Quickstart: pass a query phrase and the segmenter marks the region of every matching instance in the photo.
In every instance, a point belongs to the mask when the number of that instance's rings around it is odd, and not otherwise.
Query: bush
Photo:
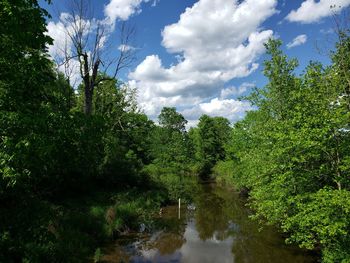
[[[215,178],[218,183],[233,185],[234,183],[233,177],[234,165],[234,161],[230,160],[228,161],[220,161],[214,166],[212,170],[214,178]]]
[[[289,217],[283,224],[283,229],[292,235],[287,240],[290,242],[296,242],[302,247],[310,249],[321,246],[323,255],[323,262],[327,263],[336,262],[350,262],[350,237],[348,234],[350,227],[350,193],[346,190],[334,190],[325,188],[318,191],[318,192],[297,198],[294,203],[295,209],[295,214]]]

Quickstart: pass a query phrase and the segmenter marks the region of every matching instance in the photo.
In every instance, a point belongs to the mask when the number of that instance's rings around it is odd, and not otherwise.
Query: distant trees
[[[152,146],[152,154],[156,161],[165,166],[168,166],[172,164],[176,166],[177,168],[182,170],[185,164],[190,162],[189,143],[188,135],[185,126],[187,121],[181,114],[177,112],[175,108],[164,107],[158,117],[159,123],[159,127],[155,127],[152,138],[153,138]]]
[[[164,128],[169,131],[175,131],[180,133],[184,133],[185,131],[185,126],[187,123],[187,121],[180,113],[176,112],[176,108],[174,108],[164,107],[161,111],[160,115],[158,117],[159,122],[160,126]]]
[[[134,91],[127,89],[115,77],[119,70],[130,63],[128,50],[122,50],[117,59],[107,65],[101,55],[104,32],[102,24],[93,26],[94,21],[86,22],[84,0],[70,2],[79,11],[68,16],[66,22],[72,25],[68,32],[74,47],[73,53],[67,53],[64,63],[77,59],[83,81],[76,94],[66,78],[55,70],[55,66],[48,56],[46,47],[53,42],[46,34],[46,20],[48,13],[34,0],[1,0],[0,5],[0,208],[0,259],[6,262],[50,262],[85,261],[93,250],[80,239],[76,244],[71,235],[99,237],[88,221],[86,228],[80,226],[79,211],[68,213],[62,202],[67,198],[78,197],[98,190],[150,186],[158,191],[157,202],[189,197],[186,193],[195,191],[192,175],[208,176],[214,171],[222,180],[249,190],[249,201],[257,219],[279,226],[289,236],[288,241],[309,249],[321,247],[324,262],[350,262],[350,150],[350,94],[349,90],[350,48],[349,31],[339,31],[339,41],[331,57],[333,62],[327,67],[313,61],[299,77],[294,72],[298,64],[296,60],[289,60],[280,49],[281,41],[271,39],[266,46],[270,59],[265,62],[264,72],[269,81],[264,88],[255,90],[248,98],[257,109],[250,112],[232,128],[228,120],[221,117],[201,116],[198,127],[186,131],[187,120],[174,108],[164,107],[159,116],[157,125],[137,109]],[[110,76],[102,72],[112,65],[117,66]],[[86,32],[96,34],[92,43],[87,39]],[[75,232],[77,226],[82,228]]]
[[[202,115],[199,120],[198,128],[192,128],[189,133],[192,140],[194,144],[195,152],[197,161],[198,161],[200,173],[205,176],[209,176],[214,165],[220,160],[225,160],[225,144],[229,141],[231,128],[228,120],[222,117],[210,117],[207,115]]]

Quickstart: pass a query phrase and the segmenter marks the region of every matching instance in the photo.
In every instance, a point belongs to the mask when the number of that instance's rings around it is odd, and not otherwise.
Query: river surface
[[[222,263],[301,263],[316,262],[314,257],[306,252],[295,247],[287,246],[275,227],[264,227],[262,231],[257,223],[248,218],[250,211],[245,206],[245,201],[236,192],[211,184],[202,184],[197,190],[191,207],[183,205],[180,211],[180,219],[177,205],[165,207],[162,214],[156,220],[157,227],[150,233],[136,233],[123,236],[105,249],[103,258],[104,262],[133,262],[137,263],[152,262],[164,262],[211,263],[215,262]]]

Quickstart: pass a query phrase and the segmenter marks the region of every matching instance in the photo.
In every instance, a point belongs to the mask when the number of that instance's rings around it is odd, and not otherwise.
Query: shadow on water
[[[194,208],[188,210],[185,206],[181,210],[181,216],[179,220],[177,206],[171,206],[163,208],[164,212],[160,218],[155,219],[155,231],[150,234],[135,234],[122,237],[105,249],[103,258],[104,262],[185,262],[194,263],[218,262],[223,263],[227,262],[244,263],[281,263],[302,263],[315,262],[315,257],[297,248],[285,245],[284,240],[274,227],[265,227],[261,232],[257,223],[249,219],[249,211],[244,205],[244,201],[240,199],[237,193],[213,184],[202,184],[200,189],[194,198]]]

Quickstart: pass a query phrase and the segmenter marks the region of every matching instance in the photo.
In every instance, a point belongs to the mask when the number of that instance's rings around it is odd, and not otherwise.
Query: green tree
[[[185,132],[185,126],[187,123],[187,121],[180,113],[176,112],[176,108],[174,108],[164,107],[158,117],[159,122],[160,126],[172,132],[172,131],[181,132]]]
[[[0,39],[2,43],[0,55],[0,125],[1,143],[0,152],[1,194],[5,193],[9,187],[13,187],[19,182],[31,178],[31,168],[39,170],[30,164],[31,155],[36,153],[36,142],[41,139],[39,135],[46,127],[46,121],[47,115],[45,109],[51,102],[48,98],[52,97],[49,84],[53,84],[55,78],[51,63],[46,54],[47,45],[53,41],[45,35],[46,29],[45,19],[47,12],[39,7],[37,1],[28,1],[22,0],[8,1],[0,1]]]
[[[232,183],[250,189],[250,203],[256,212],[255,217],[272,224],[278,225],[291,236],[288,240],[310,249],[321,245],[325,262],[348,262],[350,258],[348,247],[349,243],[347,222],[349,207],[346,199],[349,193],[349,153],[346,149],[349,144],[349,119],[344,84],[345,76],[340,73],[339,61],[326,68],[313,61],[299,78],[294,75],[294,70],[298,63],[294,60],[289,60],[280,50],[281,41],[270,40],[266,47],[271,59],[265,62],[265,74],[270,81],[263,89],[257,90],[248,97],[253,105],[258,106],[258,110],[248,113],[245,119],[235,124],[232,134],[232,140],[226,149],[232,163]],[[338,46],[332,57],[336,58],[344,50]]]
[[[187,121],[181,114],[177,112],[175,108],[164,107],[158,117],[159,122],[160,126],[154,129],[153,138],[153,155],[156,160],[160,163],[165,166],[172,164],[179,168],[189,161],[189,148],[188,135],[185,128]]]
[[[210,117],[207,115],[202,115],[199,120],[198,129],[191,132],[193,142],[195,146],[197,158],[200,164],[200,173],[205,176],[208,176],[213,168],[217,161],[225,159],[225,145],[229,140],[230,130],[231,130],[229,121],[222,117]]]
[[[175,200],[180,197],[185,199],[188,191],[186,189],[193,186],[190,176],[192,173],[191,167],[193,163],[193,159],[191,155],[191,144],[185,127],[187,120],[173,108],[164,107],[158,117],[160,126],[154,126],[151,133],[150,156],[152,160],[150,164],[145,167],[146,173],[150,175],[151,180],[157,185],[159,185],[167,191],[170,200]]]

